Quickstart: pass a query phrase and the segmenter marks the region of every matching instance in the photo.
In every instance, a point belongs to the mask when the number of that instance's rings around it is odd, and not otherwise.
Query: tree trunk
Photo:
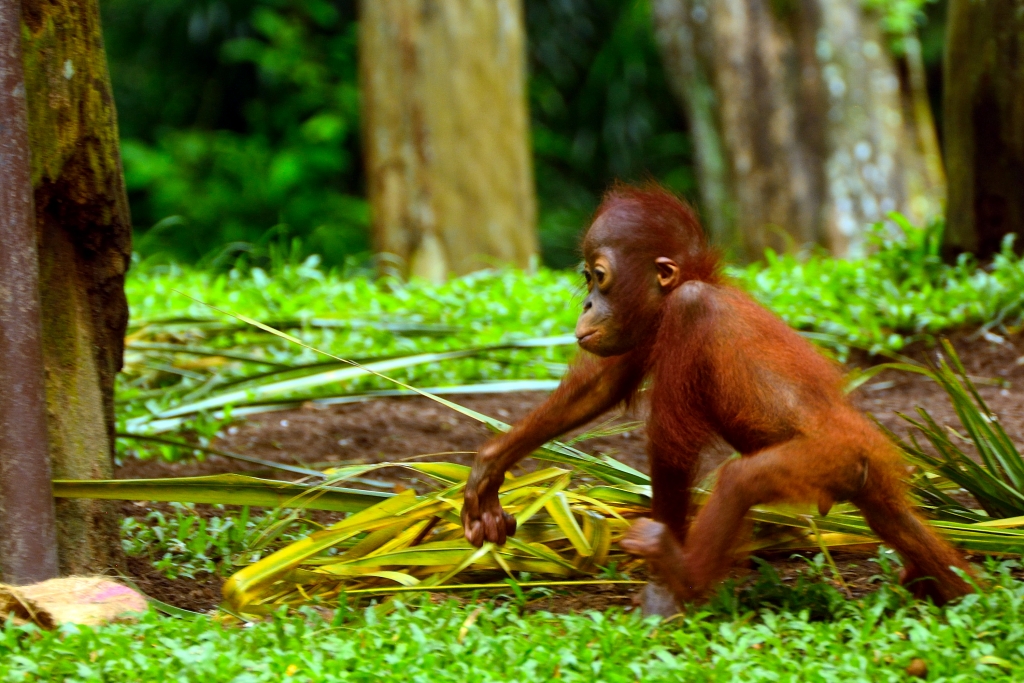
[[[0,232],[0,570],[4,583],[22,585],[54,578],[59,575],[55,516],[46,420],[36,224],[33,196],[21,45],[20,0],[0,0],[0,111]]]
[[[695,141],[702,205],[713,240],[745,259],[758,259],[766,247],[782,250],[820,243],[839,256],[859,255],[865,248],[865,228],[896,209],[918,224],[940,212],[943,191],[941,176],[930,164],[928,144],[934,141],[934,130],[918,131],[919,126],[932,126],[930,119],[915,114],[911,77],[920,73],[900,69],[888,53],[876,18],[846,0],[654,0],[656,31],[673,89],[684,105]]]
[[[944,76],[944,110],[945,152],[950,186],[946,236],[948,245],[957,250],[975,251],[984,257],[998,251],[1004,235],[1014,233],[1024,240],[1024,3],[1019,0],[951,0],[949,6]]]
[[[524,31],[521,0],[370,0],[360,3],[360,63],[365,151],[375,250],[394,257],[399,272],[438,281],[451,273],[462,274],[498,263],[529,267],[537,251],[535,228],[536,211],[529,141],[525,83]]]
[[[100,27],[97,0],[22,0],[22,29],[32,175],[39,247],[47,417],[52,470],[56,479],[112,478],[114,435],[114,381],[122,361],[123,339],[128,313],[123,284],[130,257],[130,219],[121,166],[115,111]],[[58,500],[57,516],[60,565],[63,573],[97,572],[117,561],[121,553],[116,505],[108,501]]]

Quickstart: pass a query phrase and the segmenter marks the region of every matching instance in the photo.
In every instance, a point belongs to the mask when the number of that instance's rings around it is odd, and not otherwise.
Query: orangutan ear
[[[680,279],[681,276],[680,269],[677,263],[671,259],[666,257],[658,257],[655,261],[659,285],[664,290],[672,289],[681,284]]]

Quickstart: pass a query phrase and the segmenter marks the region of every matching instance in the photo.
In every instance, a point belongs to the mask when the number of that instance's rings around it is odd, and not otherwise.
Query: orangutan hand
[[[507,536],[514,535],[517,525],[515,518],[503,510],[498,500],[498,491],[504,480],[504,470],[498,465],[501,448],[501,440],[492,440],[479,451],[465,489],[462,518],[466,540],[478,548],[486,541],[493,542],[499,545],[504,544]]]

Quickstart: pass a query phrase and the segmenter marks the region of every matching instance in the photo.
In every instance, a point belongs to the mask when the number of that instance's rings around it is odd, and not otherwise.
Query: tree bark
[[[702,205],[713,240],[745,259],[758,259],[768,246],[780,251],[819,243],[841,257],[864,253],[866,228],[896,209],[918,224],[940,212],[944,187],[929,163],[927,144],[934,139],[934,131],[917,131],[931,120],[915,115],[912,85],[888,53],[876,18],[847,0],[654,0],[656,32],[675,94],[684,105],[695,141]]]
[[[0,185],[0,569],[4,583],[23,585],[54,578],[59,575],[54,504],[51,480],[45,402],[36,226],[32,191],[27,118],[21,46],[20,0],[0,0]]]
[[[112,478],[114,439],[114,381],[121,364],[128,310],[123,285],[130,258],[131,227],[120,157],[116,119],[96,0],[22,0],[22,30],[32,178],[39,246],[46,400],[51,463],[54,478]],[[61,500],[57,502],[58,544],[62,573],[97,572],[118,561],[121,555],[117,507],[109,501]]]
[[[975,251],[984,258],[998,251],[1004,236],[1012,232],[1024,238],[1024,3],[1020,0],[950,0],[944,73],[944,123],[945,155],[950,187],[947,220],[947,244],[955,250]]]
[[[529,142],[525,82],[524,32],[521,0],[370,0],[360,3],[360,73],[363,102],[364,141],[375,250],[394,257],[392,263],[402,273],[438,281],[452,273],[462,274],[497,264],[529,267],[537,252],[535,200]]]

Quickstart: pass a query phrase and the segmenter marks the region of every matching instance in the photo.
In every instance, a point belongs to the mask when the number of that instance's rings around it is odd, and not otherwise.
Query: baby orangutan
[[[903,557],[902,580],[917,595],[942,603],[973,590],[951,567],[968,571],[968,564],[915,513],[908,499],[900,453],[881,432],[845,400],[840,371],[791,328],[719,276],[719,259],[709,247],[694,212],[672,194],[656,187],[641,189],[619,186],[608,192],[583,240],[587,294],[575,332],[583,353],[551,396],[509,432],[488,442],[477,454],[467,485],[462,515],[466,538],[477,547],[486,541],[502,544],[515,530],[515,520],[500,507],[498,495],[506,470],[547,441],[588,422],[619,403],[632,400],[643,380],[649,379],[648,449],[653,489],[653,519],[638,520],[620,543],[626,551],[642,557],[675,598],[658,604],[658,590],[645,590],[646,612],[674,611],[675,603],[704,597],[728,570],[744,540],[744,518],[751,506],[778,502],[813,503],[823,515],[838,501],[850,501],[861,509],[872,529]],[[698,455],[719,436],[743,456],[722,465],[712,495],[690,523],[690,490]]]

